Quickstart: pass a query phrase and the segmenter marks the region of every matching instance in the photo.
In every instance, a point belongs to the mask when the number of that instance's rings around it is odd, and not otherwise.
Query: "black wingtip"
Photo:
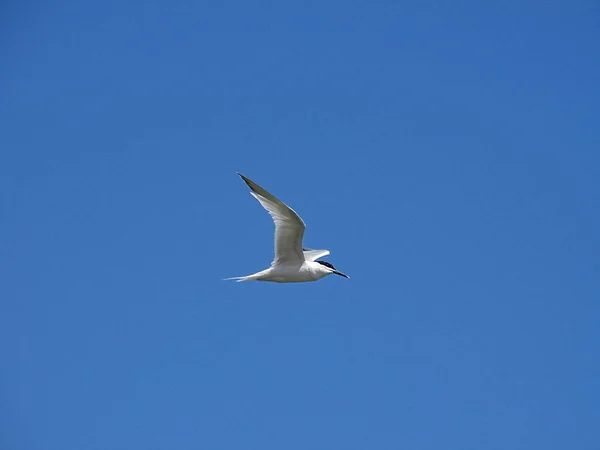
[[[255,191],[255,189],[253,186],[254,183],[246,177],[240,173],[238,172],[236,172],[240,177],[246,184],[247,186],[251,188],[252,191]]]

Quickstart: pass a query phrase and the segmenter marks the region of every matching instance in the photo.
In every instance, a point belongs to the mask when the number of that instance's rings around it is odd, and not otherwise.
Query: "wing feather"
[[[303,248],[303,251],[305,260],[310,261],[315,261],[320,258],[326,256],[330,254],[330,250],[315,250],[311,249]]]
[[[251,193],[271,215],[275,224],[275,254],[273,263],[279,263],[300,262],[304,261],[304,254],[302,250],[302,242],[304,231],[306,227],[303,221],[296,212],[260,186],[244,176],[238,173],[238,174],[251,189]]]

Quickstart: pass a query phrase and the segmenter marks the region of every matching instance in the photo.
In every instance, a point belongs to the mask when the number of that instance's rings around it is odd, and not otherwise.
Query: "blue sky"
[[[56,2],[4,4],[0,45],[3,64],[0,86],[0,423],[0,445],[6,450],[205,449],[597,449],[600,444],[599,271],[600,238],[599,9],[597,2],[164,2]],[[331,277],[308,284],[232,283],[221,279],[267,268],[272,258],[272,222],[234,172],[244,173],[293,207],[307,223],[305,246],[332,250],[328,260],[352,278]]]

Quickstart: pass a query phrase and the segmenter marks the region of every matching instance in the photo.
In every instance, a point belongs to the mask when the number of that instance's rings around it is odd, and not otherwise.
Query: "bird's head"
[[[316,263],[318,263],[323,266],[328,273],[330,274],[334,274],[339,275],[345,278],[349,278],[348,276],[343,273],[336,270],[334,266],[330,263],[325,261],[321,261],[317,260]]]

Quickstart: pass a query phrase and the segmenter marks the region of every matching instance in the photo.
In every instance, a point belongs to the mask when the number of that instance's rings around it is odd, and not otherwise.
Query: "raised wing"
[[[303,248],[303,251],[305,260],[310,261],[315,261],[319,258],[326,256],[330,254],[330,250],[316,250],[305,248]]]
[[[238,174],[251,189],[251,193],[271,215],[275,224],[275,241],[274,245],[275,249],[274,264],[296,262],[301,263],[304,259],[304,255],[302,249],[302,241],[305,228],[305,224],[298,214],[274,196],[251,180],[238,173]]]

